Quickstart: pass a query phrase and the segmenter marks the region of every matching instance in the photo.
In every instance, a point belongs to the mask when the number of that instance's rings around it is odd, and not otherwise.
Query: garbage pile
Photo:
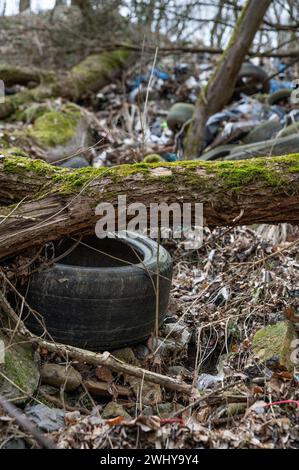
[[[45,102],[25,105],[9,121],[0,123],[0,149],[20,149],[32,157],[44,159],[52,164],[76,168],[87,166],[100,167],[126,163],[167,161],[172,162],[184,158],[184,143],[187,131],[192,120],[197,98],[208,82],[216,64],[207,56],[198,58],[193,55],[185,62],[180,62],[175,58],[166,58],[143,65],[136,64],[128,70],[122,79],[111,82],[98,92],[85,97],[76,105],[61,98],[50,99]],[[210,117],[206,124],[206,138],[203,152],[199,158],[204,160],[229,159],[235,160],[260,156],[273,156],[299,152],[299,137],[298,132],[299,108],[296,102],[295,75],[291,64],[273,63],[269,61],[262,67],[248,61],[242,65],[231,102],[226,108]],[[18,87],[8,92],[15,93],[19,91]]]
[[[144,159],[149,162],[162,161],[175,161],[184,157],[184,139],[193,115],[196,100],[201,90],[206,85],[214,67],[208,59],[199,63],[177,63],[171,67],[166,60],[153,67],[149,65],[146,73],[139,75],[134,74],[135,70],[131,70],[126,82],[127,90],[125,101],[115,97],[117,87],[112,91],[110,86],[97,95],[96,110],[100,121],[111,129],[117,129],[122,140],[117,146],[120,151],[129,146],[136,149],[135,162]],[[211,116],[207,122],[205,148],[200,158],[204,160],[229,159],[234,160],[259,156],[275,156],[299,151],[299,109],[294,99],[295,85],[292,81],[293,75],[292,68],[284,63],[269,63],[263,68],[248,62],[242,66],[231,103],[222,111]],[[108,163],[111,150],[105,153]],[[129,162],[126,154],[125,162]],[[100,159],[103,164],[103,154]]]

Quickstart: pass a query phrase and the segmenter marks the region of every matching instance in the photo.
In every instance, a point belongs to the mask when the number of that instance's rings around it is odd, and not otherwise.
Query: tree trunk
[[[179,162],[172,164],[166,163],[147,165],[143,164],[127,165],[101,169],[90,168],[73,171],[51,166],[41,161],[9,156],[0,158],[0,259],[19,253],[23,250],[70,235],[94,232],[96,223],[100,217],[95,214],[96,206],[101,202],[109,202],[117,209],[118,195],[127,195],[127,206],[132,203],[144,203],[148,211],[151,203],[203,203],[204,223],[209,227],[259,223],[299,223],[299,156],[293,155],[287,157],[263,158],[233,162]]]
[[[228,103],[232,96],[241,66],[267,9],[272,0],[247,0],[247,1],[241,13],[228,45],[222,56],[221,60],[205,90],[203,90],[197,102],[193,121],[190,126],[186,140],[185,155],[186,159],[193,159],[200,155],[205,141],[205,125],[208,117],[221,110]]]
[[[27,10],[30,10],[31,4],[31,0],[20,0],[19,3],[19,13],[21,13]]]

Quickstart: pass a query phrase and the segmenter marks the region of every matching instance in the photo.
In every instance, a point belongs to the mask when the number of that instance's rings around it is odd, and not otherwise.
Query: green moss
[[[31,123],[33,122],[38,118],[48,112],[52,111],[48,104],[44,103],[34,103],[24,109],[22,108],[18,110],[13,114],[12,119],[16,121],[22,121],[27,123]]]
[[[226,413],[228,417],[232,417],[237,415],[242,414],[246,411],[247,406],[246,403],[240,403],[236,402],[238,403],[231,403],[227,406]]]
[[[23,150],[21,148],[15,147],[10,147],[8,148],[2,149],[0,150],[0,154],[5,156],[7,157],[11,156],[18,157],[29,158],[28,154]],[[7,160],[6,158],[5,161]]]
[[[29,397],[33,394],[38,385],[39,379],[39,374],[38,369],[34,361],[34,356],[32,347],[30,344],[18,343],[14,341],[14,345],[9,345],[8,339],[0,333],[0,337],[4,342],[6,346],[5,353],[5,362],[2,367],[3,373],[9,380],[6,380],[2,375],[0,381],[0,392],[6,397],[15,401],[23,401],[24,397],[24,391]]]
[[[258,331],[253,338],[252,347],[253,351],[263,362],[273,358],[277,358],[279,365],[287,369],[292,370],[294,366],[290,358],[292,351],[291,344],[294,339],[296,339],[296,333],[291,322],[287,321],[281,321],[274,325],[270,325]]]
[[[7,154],[6,158],[4,160],[3,164],[3,168],[5,172],[10,172],[19,174],[23,175],[27,174],[28,177],[28,171],[36,174],[45,176],[51,174],[56,171],[56,168],[52,166],[41,160],[28,158],[20,158],[16,155],[11,154]],[[64,170],[57,169],[59,172]]]
[[[146,155],[143,160],[144,163],[159,163],[164,161],[162,157],[158,154],[148,154],[150,155]]]
[[[252,160],[215,162],[187,161],[175,162],[171,163],[165,162],[148,164],[144,163],[138,163],[130,165],[122,165],[111,168],[95,168],[89,167],[73,170],[51,166],[40,160],[35,160],[24,158],[17,158],[9,154],[4,160],[4,170],[28,175],[30,171],[47,176],[57,184],[53,190],[62,192],[64,194],[76,193],[91,180],[105,176],[115,183],[114,192],[117,191],[117,183],[121,184],[124,179],[137,175],[144,176],[144,185],[149,177],[154,180],[163,178],[167,190],[177,190],[180,183],[193,189],[228,191],[238,191],[243,187],[251,183],[260,184],[287,191],[290,171],[294,173],[299,173],[299,154],[282,157],[252,159]],[[171,170],[165,173],[152,171],[161,168]]]
[[[92,90],[103,78],[110,77],[112,73],[121,68],[126,59],[128,58],[131,52],[127,50],[120,49],[115,51],[91,55],[77,65],[72,68],[68,77],[67,80],[76,91],[76,95],[79,96],[83,93]]]
[[[41,85],[36,88],[31,90],[25,90],[20,92],[15,95],[7,97],[5,103],[1,106],[0,113],[0,117],[5,117],[10,116],[10,120],[13,121],[18,120],[19,113],[25,109],[23,108],[33,102],[39,102],[43,100],[51,97],[51,90]]]
[[[236,161],[233,165],[227,165],[228,162],[218,162],[217,175],[226,182],[226,186],[229,188],[236,188],[255,181],[259,181],[267,184],[271,186],[280,186],[285,183],[284,175],[277,172],[271,165],[267,165],[265,160],[263,161],[256,161],[256,159],[248,160],[248,164],[245,166]],[[212,170],[207,172],[214,172]]]
[[[68,104],[59,111],[50,111],[43,114],[35,120],[33,127],[27,131],[27,136],[31,137],[42,146],[46,148],[52,147],[63,144],[71,140],[75,133],[79,122],[82,115],[80,109],[76,105]]]

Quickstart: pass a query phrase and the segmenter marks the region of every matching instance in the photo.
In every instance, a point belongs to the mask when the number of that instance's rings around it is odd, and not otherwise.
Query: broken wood
[[[287,222],[295,224],[299,223],[299,174],[298,155],[290,155],[284,157],[262,158],[233,162],[204,162],[200,161],[153,164],[143,164],[125,165],[102,169],[86,168],[73,171],[51,166],[41,161],[9,156],[0,158],[0,260],[15,255],[28,248],[40,247],[46,243],[68,236],[94,232],[96,224],[100,217],[94,212],[100,202],[111,203],[115,209],[115,215],[117,220],[118,195],[126,195],[126,204],[143,203],[149,212],[152,203],[203,203],[204,225],[211,227],[266,223],[272,224]]]
[[[86,389],[91,395],[111,397],[113,394],[119,396],[128,397],[133,396],[133,392],[130,388],[114,384],[110,384],[106,382],[101,382],[93,380],[87,380],[82,383]]]

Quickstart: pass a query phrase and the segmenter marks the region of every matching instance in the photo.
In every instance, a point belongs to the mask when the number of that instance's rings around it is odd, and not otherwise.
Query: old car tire
[[[278,133],[282,126],[281,126],[280,122],[276,121],[267,121],[258,125],[248,133],[246,137],[242,139],[245,145],[246,144],[252,144],[260,142],[271,139]]]
[[[228,145],[224,145],[217,147],[202,154],[199,159],[200,160],[208,161],[212,161],[220,159],[230,154],[234,147],[236,147],[235,145],[229,144]]]
[[[267,74],[262,68],[253,64],[247,62],[242,64],[239,74],[234,94],[236,96],[240,96],[241,93],[245,93],[247,95],[252,95],[260,92],[263,93],[268,93],[270,89],[270,86]]]
[[[277,104],[278,102],[282,100],[286,100],[290,99],[292,92],[292,90],[288,89],[280,89],[270,95],[268,99],[268,104],[272,106]]]
[[[55,341],[97,351],[114,349],[139,342],[147,338],[154,331],[156,312],[156,295],[155,290],[158,271],[159,273],[159,323],[162,323],[168,304],[172,273],[172,260],[168,252],[160,245],[158,258],[158,246],[156,242],[146,237],[126,232],[128,236],[124,239],[114,238],[99,239],[95,236],[84,237],[77,247],[64,258],[50,267],[32,275],[26,297],[28,304],[41,315],[42,322],[39,322],[31,313],[25,322],[33,333],[41,334],[43,329],[41,324],[43,322],[48,332]],[[69,251],[74,241],[66,240],[56,250],[55,255]]]

